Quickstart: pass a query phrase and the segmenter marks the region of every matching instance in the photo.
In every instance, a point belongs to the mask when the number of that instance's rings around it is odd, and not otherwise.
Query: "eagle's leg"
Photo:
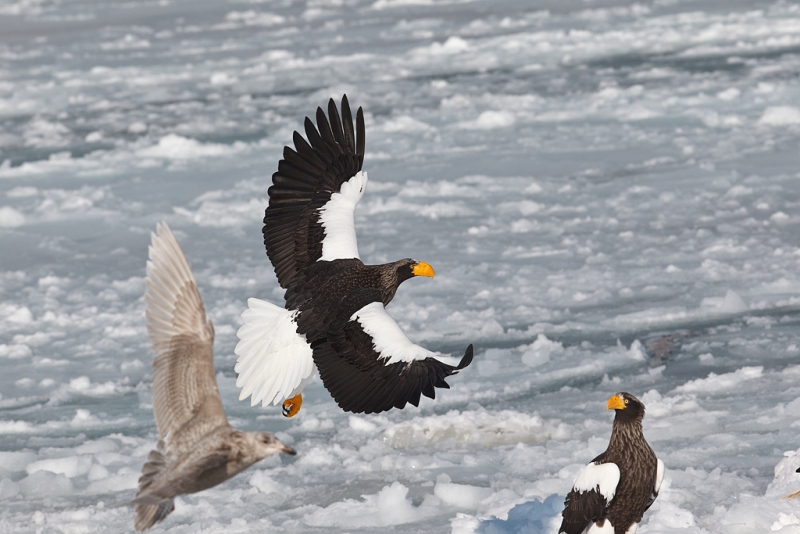
[[[288,418],[295,416],[299,412],[302,405],[302,394],[298,394],[293,397],[288,399],[283,402],[282,411],[283,415]]]

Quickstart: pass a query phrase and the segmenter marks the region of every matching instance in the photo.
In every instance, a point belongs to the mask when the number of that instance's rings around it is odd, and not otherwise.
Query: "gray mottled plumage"
[[[296,452],[267,432],[243,432],[230,427],[220,398],[214,373],[213,354],[214,329],[207,317],[193,276],[180,247],[166,224],[159,224],[149,251],[145,296],[146,304],[146,321],[154,352],[152,393],[154,414],[160,439],[156,449],[150,452],[139,480],[139,491],[129,505],[135,506],[135,527],[137,531],[145,530],[166,517],[174,508],[173,497],[210,488],[232,477],[265,457],[282,452],[292,454]]]
[[[581,491],[574,487],[567,496],[559,533],[580,534],[593,524],[603,528],[606,521],[610,522],[615,534],[625,534],[631,532],[631,526],[640,522],[646,510],[651,506],[658,494],[660,483],[657,457],[644,438],[642,428],[645,406],[631,394],[622,392],[609,399],[609,410],[614,399],[620,399],[621,404],[614,408],[616,412],[611,437],[607,450],[594,459],[590,465],[615,464],[619,470],[619,479],[612,499],[608,502],[598,490]]]

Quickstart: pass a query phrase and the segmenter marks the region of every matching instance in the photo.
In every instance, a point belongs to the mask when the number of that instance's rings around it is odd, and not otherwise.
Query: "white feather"
[[[663,461],[657,458],[657,470],[655,486],[655,493],[658,493],[663,480],[665,467]]]
[[[241,388],[239,399],[243,400],[251,395],[251,406],[261,402],[264,407],[270,403],[275,404],[300,392],[310,377],[314,369],[312,351],[304,336],[297,334],[295,319],[297,311],[286,310],[263,300],[252,298],[248,300],[249,308],[242,313],[244,324],[236,333],[240,340],[233,352],[239,356],[234,369],[238,374],[236,385]]]
[[[603,526],[598,526],[598,523],[592,522],[588,528],[584,532],[584,534],[615,534],[614,528],[610,520],[606,519],[603,524]]]
[[[359,258],[354,221],[354,211],[365,190],[368,178],[366,172],[359,172],[340,186],[340,191],[331,195],[331,199],[319,209],[320,215],[319,220],[325,231],[325,236],[322,242],[322,255],[318,261],[331,261],[337,259]]]
[[[399,362],[408,362],[437,356],[437,354],[411,342],[406,336],[394,320],[386,311],[381,302],[373,302],[363,307],[350,317],[350,321],[358,321],[365,332],[372,337],[374,350],[380,354],[380,358],[385,360],[383,365],[388,365]]]
[[[592,462],[585,467],[576,479],[573,488],[579,492],[584,492],[592,490],[599,491],[608,503],[612,500],[615,494],[620,477],[620,471],[618,466],[613,463],[596,464]]]

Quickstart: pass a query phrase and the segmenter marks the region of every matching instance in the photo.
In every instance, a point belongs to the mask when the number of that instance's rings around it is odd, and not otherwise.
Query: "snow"
[[[605,399],[621,389],[637,395],[647,407],[643,433],[667,467],[660,495],[638,529],[641,534],[799,532],[798,502],[780,499],[800,486],[799,268],[800,144],[800,7],[776,0],[683,2],[468,0],[285,0],[280,2],[184,0],[128,4],[89,0],[82,2],[10,1],[0,6],[0,461],[0,532],[129,532],[132,511],[113,506],[132,498],[141,467],[157,439],[150,395],[150,350],[143,317],[143,279],[149,236],[158,221],[168,221],[186,253],[216,332],[217,380],[232,423],[241,429],[272,431],[299,451],[296,458],[270,458],[213,490],[178,498],[175,512],[156,531],[555,533],[565,497],[580,470],[607,446],[613,414],[605,412]],[[371,264],[415,257],[436,267],[436,279],[407,281],[387,310],[411,342],[438,353],[460,355],[467,343],[475,344],[475,361],[419,406],[369,416],[342,413],[315,377],[304,390],[304,410],[288,421],[276,407],[237,402],[234,346],[248,296],[281,303],[282,294],[263,250],[261,228],[271,173],[304,117],[343,93],[365,112],[367,191],[354,213],[359,255]]]

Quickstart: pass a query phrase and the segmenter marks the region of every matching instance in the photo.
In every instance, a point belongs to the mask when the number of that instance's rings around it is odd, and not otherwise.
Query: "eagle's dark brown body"
[[[604,515],[614,527],[616,534],[624,534],[633,523],[640,523],[645,511],[652,505],[651,495],[656,481],[657,459],[655,454],[643,437],[641,421],[626,423],[615,420],[611,439],[607,451],[595,460],[602,463],[609,462],[615,463],[620,468],[620,479],[615,496]]]
[[[614,397],[624,399],[625,407],[617,409],[609,445],[606,451],[595,458],[590,465],[615,464],[619,470],[619,478],[613,498],[608,502],[597,489],[573,488],[566,497],[562,523],[559,533],[572,534],[581,534],[593,523],[600,527],[604,526],[606,521],[612,525],[615,534],[627,534],[633,524],[638,524],[657,496],[659,486],[657,457],[643,436],[642,421],[644,414],[644,405],[630,394],[621,393]]]
[[[366,187],[368,177],[362,170],[365,142],[364,112],[358,108],[355,123],[345,95],[341,104],[341,116],[334,101],[329,101],[327,114],[319,107],[316,113],[316,127],[309,117],[304,122],[306,138],[296,131],[293,136],[294,148],[286,147],[272,179],[262,233],[266,250],[280,285],[285,289],[285,309],[292,314],[283,316],[263,304],[249,315],[255,325],[258,317],[278,329],[292,320],[302,341],[273,349],[269,342],[262,343],[256,327],[247,327],[239,354],[244,376],[241,381],[243,393],[268,402],[280,397],[276,387],[259,379],[259,370],[280,366],[274,362],[306,362],[304,348],[306,342],[324,384],[342,409],[358,413],[374,413],[418,403],[421,395],[435,398],[435,388],[447,388],[446,377],[469,365],[472,359],[472,346],[468,348],[458,366],[451,366],[432,357],[433,353],[410,342],[393,319],[382,309],[377,311],[372,304],[388,305],[402,282],[414,276],[433,276],[433,269],[423,262],[407,259],[381,265],[366,265],[358,258],[353,212]],[[293,415],[305,383],[292,375],[292,397],[283,394],[285,414]],[[292,363],[284,367],[294,370],[302,365]],[[277,354],[295,355],[283,358]],[[265,345],[271,349],[259,351]]]
[[[303,290],[294,291],[291,285],[287,292],[287,309],[291,309],[290,302],[300,310],[298,318],[298,332],[305,335],[310,344],[331,330],[341,329],[354,313],[370,302],[381,301],[385,307],[394,297],[400,283],[412,277],[410,266],[416,264],[414,260],[406,259],[391,263],[379,265],[365,265],[358,259],[342,259],[329,262],[318,262],[306,269],[306,283]]]

